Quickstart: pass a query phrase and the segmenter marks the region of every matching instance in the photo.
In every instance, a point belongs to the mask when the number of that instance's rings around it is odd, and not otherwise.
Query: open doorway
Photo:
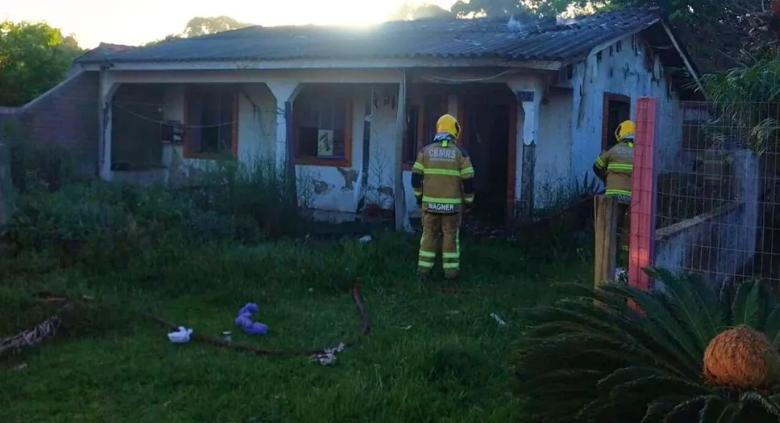
[[[630,119],[631,111],[630,102],[630,98],[627,96],[609,93],[604,93],[604,100],[603,122],[602,141],[602,149],[607,150],[617,143],[615,132],[621,122]]]
[[[472,214],[473,218],[483,223],[502,226],[507,220],[507,204],[509,173],[509,166],[508,162],[511,114],[512,108],[509,102],[497,101],[496,96],[484,94],[464,96],[464,118],[464,141],[475,169],[475,204]]]

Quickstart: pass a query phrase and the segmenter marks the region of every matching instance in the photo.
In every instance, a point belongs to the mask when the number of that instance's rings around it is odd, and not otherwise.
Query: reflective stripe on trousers
[[[419,273],[429,274],[434,266],[439,241],[441,237],[442,245],[443,266],[446,278],[457,277],[459,272],[460,254],[459,229],[461,221],[461,213],[441,214],[424,212],[422,216],[423,232],[421,237],[418,263]]]

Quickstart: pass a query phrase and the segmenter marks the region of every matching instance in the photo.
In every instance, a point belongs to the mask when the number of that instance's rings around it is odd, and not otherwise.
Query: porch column
[[[507,84],[516,96],[519,105],[518,109],[516,150],[515,199],[521,203],[521,213],[525,216],[529,216],[534,207],[534,181],[537,138],[539,127],[539,120],[540,106],[544,88],[543,82],[540,78],[530,77],[525,77],[521,79],[508,81]]]
[[[108,181],[111,181],[112,153],[112,99],[119,85],[113,82],[109,74],[105,71],[101,71],[99,85],[98,117],[99,123],[99,139],[98,170],[100,179]]]
[[[281,168],[287,165],[288,149],[292,147],[289,144],[294,140],[288,140],[288,124],[293,125],[292,118],[289,122],[286,118],[286,114],[292,115],[292,104],[302,88],[298,82],[292,81],[276,81],[266,83],[269,89],[276,99],[276,122],[277,126],[276,131],[276,152],[275,156],[277,165]],[[286,103],[290,103],[288,104],[286,110]]]

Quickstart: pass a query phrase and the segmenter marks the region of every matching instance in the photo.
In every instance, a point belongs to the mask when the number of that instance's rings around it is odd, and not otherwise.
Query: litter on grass
[[[268,331],[268,326],[261,322],[252,322],[252,314],[259,311],[259,306],[254,303],[248,303],[241,308],[235,321],[236,325],[242,328],[247,335],[266,335]]]
[[[336,355],[344,350],[345,346],[345,343],[340,343],[337,347],[325,349],[323,353],[310,356],[310,361],[319,363],[324,366],[332,366],[336,364],[337,359]]]
[[[192,328],[187,328],[180,326],[176,332],[172,332],[168,333],[168,337],[171,343],[182,344],[190,342],[190,336],[193,332]]]
[[[507,323],[502,319],[495,313],[491,313],[490,316],[501,326],[507,326]]]

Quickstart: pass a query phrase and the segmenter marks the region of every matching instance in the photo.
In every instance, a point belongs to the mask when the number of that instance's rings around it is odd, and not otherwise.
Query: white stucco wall
[[[107,79],[112,83],[167,83],[164,119],[182,120],[184,111],[184,86],[190,83],[242,83],[238,121],[238,149],[241,162],[277,157],[279,104],[264,81],[335,83],[364,83],[353,97],[352,148],[351,166],[347,168],[328,166],[295,166],[307,201],[313,208],[350,213],[356,212],[361,195],[365,194],[366,200],[390,208],[393,200],[396,109],[382,102],[372,103],[368,169],[363,169],[363,130],[365,122],[365,106],[373,90],[384,90],[391,95],[397,95],[396,73],[387,68],[361,71],[282,71],[140,72],[118,72]],[[605,92],[629,96],[632,100],[631,115],[635,119],[635,100],[641,96],[656,96],[659,100],[659,117],[663,123],[659,128],[658,165],[663,166],[675,149],[665,147],[680,144],[682,115],[677,99],[672,95],[656,58],[651,71],[646,69],[645,46],[629,35],[621,40],[622,50],[606,47],[599,60],[594,56],[574,66],[572,79],[558,83],[564,86],[545,89],[541,76],[519,72],[490,80],[505,83],[514,91],[534,91],[535,100],[518,105],[515,197],[520,200],[523,144],[532,142],[536,143],[535,189],[537,206],[551,200],[548,188],[574,182],[590,171],[594,158],[600,153],[603,116],[603,97]],[[403,171],[407,208],[413,216],[417,213],[410,183],[410,171]],[[163,146],[163,165],[169,165],[176,154],[182,157],[181,146]],[[524,107],[537,108],[538,126],[526,125]],[[458,116],[458,95],[448,97],[448,112]],[[208,164],[207,160],[185,159],[188,164]],[[368,180],[366,192],[361,192],[364,172]]]
[[[272,157],[275,139],[276,103],[274,98],[264,84],[243,84],[241,88],[238,111],[238,152],[240,160],[245,163]],[[165,102],[163,115],[166,120],[184,121],[184,96],[185,84],[172,84],[165,89]],[[184,158],[182,146],[164,145],[163,150],[163,163],[166,167],[170,165],[174,154],[178,154],[181,159],[188,165],[207,165],[210,160]]]
[[[361,184],[363,168],[363,127],[365,120],[365,105],[371,93],[361,89],[352,96],[352,151],[350,167],[297,165],[296,172],[299,178],[299,193],[308,197],[309,206],[316,209],[347,213],[356,213],[361,193]]]
[[[535,207],[543,207],[565,199],[572,181],[572,132],[571,128],[572,116],[573,93],[571,89],[552,87],[547,93],[544,101],[540,104],[539,125],[539,141],[536,147],[536,159],[534,175],[535,182],[534,193]]]
[[[384,208],[391,208],[393,204],[394,177],[395,131],[397,120],[397,109],[380,101],[371,104],[370,140],[369,145],[369,165],[366,198],[367,202],[379,205]],[[381,98],[386,94],[397,93],[397,86],[385,85],[375,87],[375,95]]]
[[[347,168],[332,166],[296,165],[296,172],[299,178],[299,190],[303,200],[315,209],[352,213],[356,212],[360,195],[362,167],[364,109],[369,93],[360,89],[353,97],[352,141],[351,166]],[[264,160],[273,160],[275,156],[277,123],[276,118],[278,113],[276,100],[266,85],[254,83],[242,85],[239,100],[238,131],[238,153],[241,163],[251,163]],[[174,84],[166,88],[164,115],[165,119],[182,121],[184,116],[184,85]],[[167,167],[172,163],[174,154],[178,154],[185,164],[197,166],[206,166],[212,161],[201,159],[184,159],[182,146],[163,146],[163,165]]]
[[[601,61],[595,55],[574,66],[573,77],[566,85],[572,88],[574,93],[571,125],[572,141],[571,156],[572,176],[579,179],[587,172],[591,172],[592,164],[595,158],[601,151],[602,123],[604,92],[625,95],[631,98],[631,118],[636,119],[636,100],[643,96],[653,96],[658,98],[658,117],[660,124],[658,130],[657,166],[663,168],[674,159],[675,147],[680,145],[682,132],[682,108],[676,93],[672,93],[657,56],[652,59],[652,68],[648,70],[646,54],[647,47],[639,37],[628,36],[620,40],[621,48],[618,52],[615,44],[607,47],[601,51]]]

